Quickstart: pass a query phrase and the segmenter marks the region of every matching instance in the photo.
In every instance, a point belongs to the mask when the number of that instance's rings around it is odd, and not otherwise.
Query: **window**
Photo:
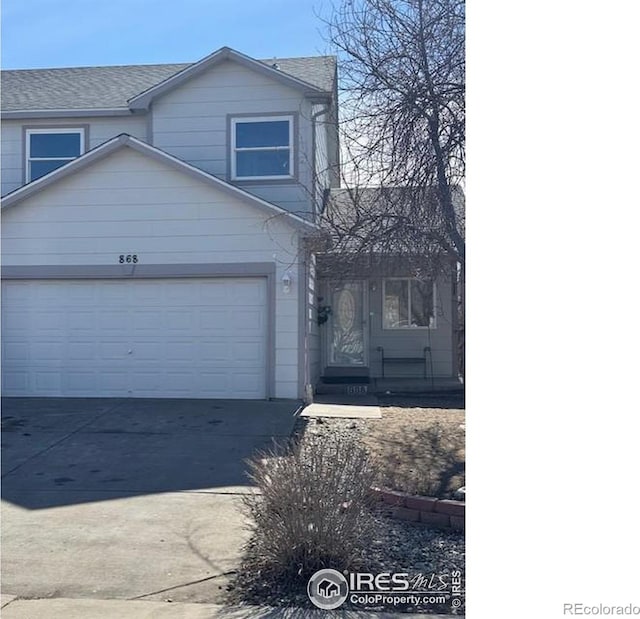
[[[248,179],[263,180],[289,178],[293,178],[293,116],[278,116],[274,117],[247,117],[231,119],[231,139],[232,143],[231,170],[232,180]]]
[[[77,128],[43,129],[27,129],[26,134],[26,178],[27,182],[35,180],[73,160],[84,152],[84,130]]]
[[[384,279],[383,286],[383,297],[384,301],[383,314],[383,328],[388,329],[419,328],[435,327],[435,290],[433,282],[406,278]]]

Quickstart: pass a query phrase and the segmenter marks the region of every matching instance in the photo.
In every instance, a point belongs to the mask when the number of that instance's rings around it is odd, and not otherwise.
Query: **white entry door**
[[[266,279],[262,278],[204,278],[196,279],[98,280],[44,280],[4,281],[2,288],[2,395],[13,396],[157,397],[260,399],[266,397],[267,321]]]
[[[365,290],[365,283],[361,281],[352,281],[350,282],[334,282],[330,284],[330,300],[331,312],[329,320],[328,355],[329,365],[347,367],[367,366],[367,354],[366,303]]]

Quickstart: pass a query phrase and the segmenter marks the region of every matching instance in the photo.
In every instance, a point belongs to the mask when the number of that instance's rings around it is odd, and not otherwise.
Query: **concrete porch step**
[[[369,394],[404,393],[445,393],[460,394],[464,392],[464,386],[457,378],[436,378],[432,379],[412,378],[371,378],[369,384],[362,383],[344,384],[328,384],[321,381],[316,387],[316,395],[327,395],[334,394],[339,395],[360,396]]]
[[[371,384],[360,383],[356,384],[343,384],[319,383],[316,387],[316,394],[322,395],[339,394],[355,396],[368,394],[373,392]]]

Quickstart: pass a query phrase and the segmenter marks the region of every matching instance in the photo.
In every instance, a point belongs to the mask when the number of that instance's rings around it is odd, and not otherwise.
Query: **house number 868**
[[[124,263],[137,263],[138,261],[138,256],[135,254],[131,254],[127,255],[120,255],[119,258],[119,263],[123,264]]]

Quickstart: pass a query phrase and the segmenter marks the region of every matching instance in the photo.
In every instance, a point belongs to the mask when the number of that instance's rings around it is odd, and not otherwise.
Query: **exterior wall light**
[[[283,292],[287,295],[291,290],[292,281],[292,277],[291,273],[289,271],[285,272],[282,278]]]

